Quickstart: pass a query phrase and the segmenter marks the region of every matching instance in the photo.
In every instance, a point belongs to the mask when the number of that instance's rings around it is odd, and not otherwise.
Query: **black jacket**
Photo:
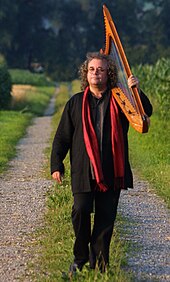
[[[82,108],[83,92],[80,92],[71,97],[69,101],[67,102],[65,107],[57,130],[53,142],[51,156],[51,174],[56,171],[61,171],[59,172],[64,173],[64,168],[63,161],[65,158],[68,151],[70,150],[71,176],[71,180],[72,188],[73,193],[86,192],[91,191],[90,182],[91,178],[90,167],[90,163],[89,158],[87,154],[83,137],[82,118]],[[105,182],[110,188],[114,188],[114,170],[113,165],[110,128],[111,128],[110,115],[110,107],[108,106],[105,114],[103,128],[103,139],[102,143],[103,149],[103,158],[102,165],[104,178]],[[131,170],[129,162],[128,151],[128,142],[127,135],[129,127],[129,123],[123,112],[120,111],[120,116],[123,130],[124,142],[125,164],[125,188],[133,188],[133,179]],[[141,99],[144,109],[145,113],[150,117],[152,113],[152,106],[149,101],[148,97],[143,93],[141,93]]]

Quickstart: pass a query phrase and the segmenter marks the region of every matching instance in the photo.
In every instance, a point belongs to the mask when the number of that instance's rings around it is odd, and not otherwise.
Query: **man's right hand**
[[[59,171],[55,171],[52,175],[52,178],[57,181],[57,183],[61,184],[62,182],[62,177],[60,172]]]

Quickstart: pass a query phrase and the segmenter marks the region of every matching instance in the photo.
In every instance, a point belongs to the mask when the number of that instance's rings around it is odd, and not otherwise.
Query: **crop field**
[[[18,100],[23,98],[23,96],[25,96],[28,91],[35,91],[36,89],[37,88],[31,85],[14,84],[12,87],[12,96],[14,99],[18,99]]]

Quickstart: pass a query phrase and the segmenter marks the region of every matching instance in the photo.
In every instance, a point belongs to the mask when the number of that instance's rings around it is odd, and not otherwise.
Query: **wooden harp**
[[[118,73],[118,82],[116,87],[112,89],[112,93],[115,99],[119,105],[121,109],[126,116],[132,127],[140,133],[144,133],[148,132],[148,123],[147,116],[144,111],[138,90],[136,87],[130,89],[127,83],[127,79],[132,73],[130,68],[124,51],[119,37],[117,31],[109,11],[105,5],[103,5],[103,10],[105,30],[105,49],[100,51],[103,53],[111,56],[113,59],[116,65]]]

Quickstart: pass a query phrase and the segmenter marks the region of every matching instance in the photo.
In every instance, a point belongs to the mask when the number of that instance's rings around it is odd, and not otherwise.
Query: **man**
[[[74,273],[77,269],[82,270],[85,263],[89,262],[93,270],[97,264],[101,272],[104,272],[109,263],[109,249],[121,189],[133,188],[133,183],[132,174],[128,158],[128,145],[127,134],[129,125],[128,121],[113,98],[110,89],[116,86],[117,80],[117,71],[113,62],[109,56],[98,53],[89,53],[86,60],[82,65],[80,69],[81,86],[84,91],[76,94],[68,101],[63,112],[53,143],[51,158],[51,172],[52,176],[58,183],[62,183],[62,176],[64,173],[64,168],[63,161],[69,149],[70,151],[71,173],[71,181],[74,200],[72,211],[72,221],[75,234],[74,253],[74,260],[70,268],[70,273]],[[140,90],[141,99],[145,112],[149,117],[152,113],[152,107],[146,95]],[[137,86],[139,89],[139,83],[137,78],[132,75],[128,80],[129,87]],[[91,233],[91,220],[90,216],[93,211],[94,208],[94,223]]]

